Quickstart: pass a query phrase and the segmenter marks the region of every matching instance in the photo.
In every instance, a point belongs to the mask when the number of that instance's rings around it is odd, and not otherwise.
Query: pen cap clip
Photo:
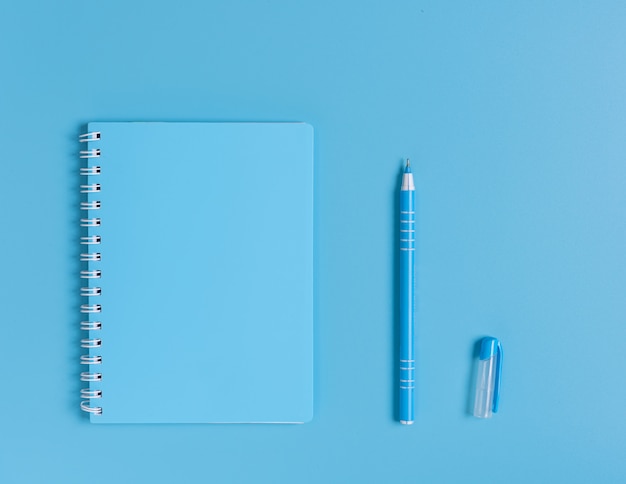
[[[500,391],[501,385],[502,363],[502,358],[503,354],[501,344],[497,339],[497,352],[496,369],[494,389],[493,404],[493,412],[497,413],[499,406]]]

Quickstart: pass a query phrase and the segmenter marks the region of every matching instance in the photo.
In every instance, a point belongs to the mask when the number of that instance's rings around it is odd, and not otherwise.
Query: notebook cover
[[[101,140],[89,142],[89,149],[101,149],[101,156],[88,164],[101,166],[101,174],[93,179],[101,184],[101,193],[88,195],[101,201],[101,226],[92,231],[101,235],[102,262],[89,263],[103,270],[101,279],[90,281],[103,289],[96,302],[102,305],[102,314],[90,315],[102,322],[102,330],[89,335],[102,339],[102,346],[88,351],[102,356],[102,381],[89,383],[91,389],[102,389],[102,398],[90,402],[103,408],[102,414],[89,416],[93,423],[303,423],[313,418],[313,129],[305,123],[90,123],[87,130],[101,132]]]

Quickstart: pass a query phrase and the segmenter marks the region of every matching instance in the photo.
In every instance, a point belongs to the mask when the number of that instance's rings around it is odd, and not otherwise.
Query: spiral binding
[[[90,219],[81,219],[80,222],[81,227],[85,227],[100,226],[101,224],[101,219],[99,218],[92,218]]]
[[[102,323],[99,321],[81,321],[81,330],[88,331],[101,330],[102,328]]]
[[[87,270],[80,270],[80,277],[86,284],[80,288],[80,296],[87,299],[86,304],[81,304],[80,309],[81,314],[98,314],[102,312],[102,305],[98,304],[92,299],[101,296],[102,288],[87,283],[92,279],[100,279],[102,274],[101,270],[94,268],[92,263],[101,261],[101,252],[91,250],[92,247],[100,245],[102,240],[100,235],[92,234],[91,230],[101,226],[101,217],[85,217],[80,219],[80,226],[88,229],[88,235],[79,237],[81,246],[89,247],[88,251],[80,254],[80,261],[88,264]],[[89,382],[90,387],[81,389],[80,393],[81,399],[80,407],[84,411],[94,415],[102,415],[102,407],[92,405],[92,400],[102,399],[102,390],[93,387],[92,385],[102,381],[102,372],[92,371],[91,366],[102,365],[102,355],[82,354],[80,360],[81,365],[86,365],[90,366],[90,371],[81,372],[80,377],[81,382]],[[80,345],[89,351],[100,348],[102,344],[102,338],[93,337],[92,332],[100,331],[102,327],[102,321],[92,321],[90,315],[87,319],[80,322],[80,329],[89,333],[89,337],[81,339]],[[80,184],[80,193],[87,197],[100,193],[102,188],[100,183],[93,183],[90,178],[88,183]],[[102,151],[98,148],[91,148],[80,151],[79,156],[89,162],[93,158],[100,158]],[[80,175],[86,177],[100,176],[101,172],[101,166],[86,166],[80,168]],[[80,209],[86,211],[92,211],[101,209],[101,202],[97,200],[89,200],[80,202]],[[101,132],[90,132],[79,136],[80,143],[101,141]]]
[[[81,210],[96,210],[100,209],[101,206],[100,201],[95,201],[91,202],[81,202],[80,206]]]
[[[92,271],[81,271],[80,273],[80,277],[84,279],[92,279],[100,278],[101,276],[101,271],[99,270],[96,270]],[[97,256],[101,255],[98,253],[96,253]],[[92,254],[84,254],[87,255],[94,255]]]

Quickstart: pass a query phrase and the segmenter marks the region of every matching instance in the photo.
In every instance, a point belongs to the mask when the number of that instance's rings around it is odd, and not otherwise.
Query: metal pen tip
[[[410,161],[407,157],[406,163],[406,167],[410,167]]]

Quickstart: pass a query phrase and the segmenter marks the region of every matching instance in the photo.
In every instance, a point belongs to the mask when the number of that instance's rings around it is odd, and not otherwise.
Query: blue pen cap
[[[499,403],[501,380],[502,358],[502,348],[500,343],[496,338],[490,337],[485,337],[481,342],[476,382],[474,409],[474,416],[481,418],[489,418],[498,411]]]

